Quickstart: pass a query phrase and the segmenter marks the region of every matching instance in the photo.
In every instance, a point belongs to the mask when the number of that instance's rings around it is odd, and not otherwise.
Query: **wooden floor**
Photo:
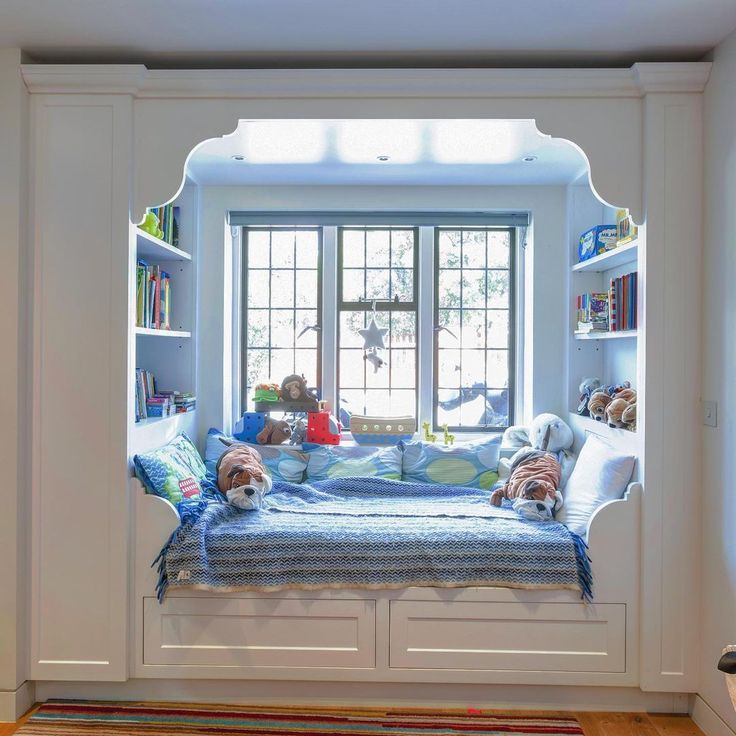
[[[678,715],[665,715],[626,713],[574,712],[584,730],[586,736],[703,736],[702,732],[688,716]],[[31,711],[17,724],[0,724],[0,736],[10,736],[14,734],[19,725],[28,718],[33,711]],[[536,711],[540,715],[561,715],[561,712],[545,711]]]

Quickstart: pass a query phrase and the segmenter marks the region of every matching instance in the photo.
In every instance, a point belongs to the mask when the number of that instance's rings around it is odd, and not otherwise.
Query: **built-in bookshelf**
[[[637,329],[612,329],[609,320],[608,330],[592,330],[582,333],[578,328],[577,296],[581,294],[608,293],[613,280],[638,271],[637,288],[641,291],[639,262],[645,246],[645,229],[640,226],[637,238],[582,262],[578,262],[578,246],[580,235],[593,226],[616,224],[616,210],[600,202],[588,186],[572,186],[568,188],[569,258],[568,298],[569,306],[569,337],[567,389],[568,393],[568,408],[577,428],[584,432],[595,431],[621,441],[633,433],[626,430],[615,430],[586,417],[578,417],[576,412],[579,401],[579,385],[583,378],[596,377],[605,385],[616,385],[628,381],[638,391],[639,361],[639,344],[642,322],[641,298],[637,300],[636,311],[631,302],[628,317],[635,315],[635,320],[627,320],[627,324],[635,324]]]
[[[191,185],[186,185],[174,204],[177,208],[177,232],[176,245],[140,229],[137,225],[131,225],[130,323],[130,455],[162,446],[182,431],[196,438],[196,409],[168,416],[135,418],[140,412],[140,404],[136,404],[136,369],[143,369],[154,375],[157,391],[174,391],[196,393],[195,337],[196,253],[196,197]],[[168,328],[141,325],[138,265],[141,260],[151,269],[166,275],[169,290],[168,311]],[[172,241],[171,230],[167,227],[167,234]]]

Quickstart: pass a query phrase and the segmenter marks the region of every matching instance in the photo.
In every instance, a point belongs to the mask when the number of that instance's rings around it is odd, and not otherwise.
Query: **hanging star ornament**
[[[385,349],[384,341],[384,337],[388,332],[388,328],[379,328],[376,323],[373,316],[367,328],[359,330],[357,331],[364,340],[363,350],[368,350],[372,348],[379,349]]]

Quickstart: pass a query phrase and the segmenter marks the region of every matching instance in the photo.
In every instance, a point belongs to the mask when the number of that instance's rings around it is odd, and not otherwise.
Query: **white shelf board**
[[[169,244],[164,241],[136,228],[137,258],[148,259],[156,261],[191,261],[191,255],[184,251]]]
[[[637,262],[638,256],[638,241],[634,240],[632,242],[601,254],[585,261],[575,264],[572,268],[572,272],[603,272],[618,267],[627,263],[633,263]]]
[[[133,433],[131,437],[130,448],[131,455],[155,449],[168,443],[182,432],[187,433],[196,442],[196,409],[190,412],[178,414],[167,417],[153,417],[139,421],[133,424]]]
[[[135,326],[135,334],[141,336],[150,336],[176,338],[191,338],[191,332],[189,331],[146,328]]]
[[[632,338],[637,336],[637,330],[626,330],[624,331],[614,331],[612,332],[596,331],[584,334],[574,333],[574,339],[579,340],[604,340],[617,339]]]

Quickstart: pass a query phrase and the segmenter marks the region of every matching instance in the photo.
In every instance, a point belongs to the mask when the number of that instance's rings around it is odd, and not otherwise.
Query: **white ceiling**
[[[187,175],[202,185],[521,185],[570,183],[586,172],[586,161],[577,148],[568,142],[541,135],[532,120],[503,121],[453,120],[418,121],[414,120],[274,120],[270,121],[241,121],[234,134],[203,142],[188,159]]]
[[[538,65],[585,63],[627,65],[634,61],[698,59],[736,27],[736,4],[735,0],[476,0],[0,0],[0,46],[19,46],[38,61],[122,61],[164,65],[232,66],[347,65],[487,65],[495,63]]]

